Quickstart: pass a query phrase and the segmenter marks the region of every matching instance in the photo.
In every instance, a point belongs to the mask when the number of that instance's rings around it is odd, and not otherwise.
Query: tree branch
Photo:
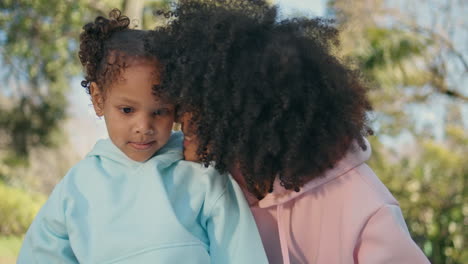
[[[429,37],[433,39],[438,40],[444,44],[445,44],[449,51],[457,57],[460,61],[464,67],[466,72],[468,72],[468,63],[466,59],[464,58],[463,54],[456,50],[452,42],[440,34],[430,29],[419,26],[418,28],[413,28],[416,32],[421,33],[426,33],[430,36]]]
[[[99,15],[107,15],[110,11],[110,9],[100,1],[93,0],[89,0],[87,4],[87,5],[90,9],[95,11],[99,13]]]

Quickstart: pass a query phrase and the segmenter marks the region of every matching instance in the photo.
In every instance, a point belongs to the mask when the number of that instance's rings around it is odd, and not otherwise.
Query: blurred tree
[[[104,14],[107,4],[111,6],[116,4],[109,1],[97,5],[92,1],[80,1],[42,0],[38,1],[26,0],[15,1],[11,0],[5,0],[0,3],[0,59],[4,60],[1,75],[2,82],[8,85],[2,85],[0,95],[6,103],[0,106],[0,128],[4,137],[1,147],[8,152],[10,158],[4,161],[11,165],[16,161],[24,161],[32,147],[39,146],[52,146],[63,141],[60,125],[66,116],[65,111],[67,103],[65,97],[71,77],[79,73],[79,63],[76,56],[77,40],[82,26],[85,21],[89,21],[98,14]]]
[[[465,15],[468,11],[468,2],[453,0],[444,1],[430,0],[404,1],[364,0],[331,0],[329,4],[331,15],[335,16],[342,31],[342,58],[363,70],[364,77],[373,83],[369,95],[374,105],[377,138],[372,138],[373,154],[370,164],[400,202],[412,236],[428,257],[432,263],[468,263],[467,239],[468,205],[466,181],[468,177],[468,136],[466,126],[463,122],[462,109],[468,105],[468,69],[467,65],[468,21]],[[404,133],[409,134],[411,139],[398,149],[399,142],[396,138]],[[434,120],[422,126],[422,118],[429,107]],[[387,135],[394,137],[384,145],[378,142]],[[433,127],[443,127],[441,135]]]
[[[395,1],[390,2],[382,0],[333,0],[329,1],[330,11],[336,18],[342,33],[342,55],[362,70],[366,78],[375,83],[375,88],[370,91],[370,97],[374,102],[383,132],[394,135],[400,132],[402,127],[398,124],[410,124],[407,106],[417,103],[425,103],[437,96],[443,95],[462,104],[466,104],[468,100],[468,92],[463,84],[468,82],[468,51],[465,43],[468,43],[468,22],[462,15],[468,11],[468,2],[451,0],[442,2],[437,0]]]
[[[451,125],[446,128],[447,137],[444,141],[440,142],[427,138],[416,140],[406,147],[414,150],[402,156],[392,155],[376,138],[372,138],[373,154],[370,165],[399,201],[410,231],[414,240],[421,247],[432,263],[468,263],[468,252],[466,248],[468,233],[466,228],[468,199],[466,182],[468,178],[468,136],[460,125]]]

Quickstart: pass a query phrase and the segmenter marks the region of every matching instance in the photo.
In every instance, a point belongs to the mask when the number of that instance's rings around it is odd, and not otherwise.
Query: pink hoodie
[[[364,162],[368,160],[371,154],[370,145],[365,152],[357,145],[332,169],[325,172],[323,177],[313,180],[307,184],[298,192],[286,190],[276,181],[274,187],[274,192],[259,201],[245,191],[258,226],[270,263],[274,264],[279,263],[318,263],[322,264],[345,263],[368,263],[372,264],[387,263],[407,263],[416,264],[429,262],[420,249],[411,238],[397,201],[373,172]],[[232,175],[238,179],[240,175]]]

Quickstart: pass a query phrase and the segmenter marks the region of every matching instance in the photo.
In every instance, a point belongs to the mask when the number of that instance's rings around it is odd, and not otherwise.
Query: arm
[[[65,221],[64,202],[62,195],[64,185],[62,180],[56,187],[45,204],[41,209],[29,228],[27,232],[20,251],[17,263],[20,264],[43,263],[78,263],[71,247]]]
[[[430,263],[421,250],[412,239],[405,224],[400,208],[396,205],[383,205],[369,220],[363,229],[354,254],[356,263],[372,264],[385,263],[406,263],[411,264]]]
[[[210,254],[212,263],[236,263],[255,264],[268,263],[267,259],[256,224],[249,207],[238,185],[230,177],[226,182],[224,191],[216,200],[210,210],[207,222],[207,231],[210,241]]]

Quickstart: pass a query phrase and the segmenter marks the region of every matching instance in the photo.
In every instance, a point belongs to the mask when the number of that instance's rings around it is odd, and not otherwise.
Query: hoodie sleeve
[[[226,264],[231,263],[250,263],[255,264],[268,263],[267,259],[255,221],[248,205],[239,186],[229,177],[226,183],[224,191],[216,200],[211,208],[207,223],[207,231],[210,242],[210,249],[211,263],[222,263]]]
[[[387,205],[380,208],[369,220],[362,231],[359,243],[354,254],[357,263],[366,264],[392,263],[413,264],[430,263],[421,250],[412,239],[409,233],[400,209],[397,205]]]
[[[54,264],[55,263],[78,263],[71,247],[65,222],[64,201],[62,197],[64,186],[63,179],[55,188],[44,205],[39,212],[32,223],[27,232],[20,251],[17,262],[19,264],[46,263]]]

